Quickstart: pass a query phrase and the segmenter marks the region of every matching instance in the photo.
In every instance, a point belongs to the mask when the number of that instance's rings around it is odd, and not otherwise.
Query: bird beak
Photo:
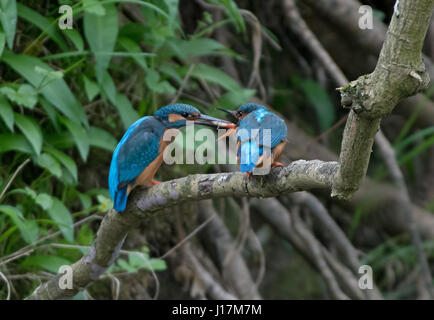
[[[232,128],[236,127],[236,125],[228,121],[220,119],[205,115],[201,114],[198,118],[194,120],[195,125],[196,124],[209,126],[216,127],[228,128]]]
[[[227,113],[231,115],[236,118],[237,118],[236,115],[236,111],[232,110],[228,110],[216,107],[218,108],[216,109],[218,109]]]

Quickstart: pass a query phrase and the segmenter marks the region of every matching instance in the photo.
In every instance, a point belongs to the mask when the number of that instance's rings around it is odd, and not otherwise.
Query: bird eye
[[[187,112],[183,112],[182,115],[184,118],[188,118],[190,116]]]
[[[242,116],[244,112],[242,111],[237,111],[237,117],[241,117]]]

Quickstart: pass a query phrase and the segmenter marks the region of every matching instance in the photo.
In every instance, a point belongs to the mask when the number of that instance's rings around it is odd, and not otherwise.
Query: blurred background
[[[88,250],[96,235],[101,218],[112,206],[107,184],[111,153],[129,125],[139,118],[175,101],[193,105],[208,115],[225,117],[216,107],[234,109],[244,102],[253,101],[269,106],[287,121],[289,141],[281,160],[285,165],[297,159],[337,160],[348,109],[342,109],[336,88],[340,86],[324,55],[350,80],[373,71],[393,11],[394,1],[316,0],[299,1],[277,0],[140,0],[23,1],[1,0],[0,9],[0,299],[23,299],[63,265],[77,261]],[[430,286],[423,282],[423,269],[409,231],[410,224],[405,211],[405,201],[395,187],[380,153],[374,145],[367,179],[351,201],[332,200],[327,191],[301,192],[270,199],[217,199],[181,205],[158,213],[129,233],[120,257],[104,276],[78,295],[75,299],[201,299],[205,298],[282,299],[398,299],[433,298]],[[434,229],[434,106],[431,87],[427,92],[402,101],[382,123],[382,130],[393,146],[410,194],[412,211],[429,267],[433,267]],[[164,181],[195,173],[211,173],[238,169],[234,166],[208,165],[163,165],[155,178]],[[424,59],[430,74],[434,76],[434,26],[432,22],[424,49]],[[374,288],[364,291],[359,285],[361,264],[372,267]],[[72,29],[59,29],[60,5],[69,5],[73,11]],[[360,5],[369,5],[372,10],[373,29],[364,29],[358,24],[368,11],[359,11]]]

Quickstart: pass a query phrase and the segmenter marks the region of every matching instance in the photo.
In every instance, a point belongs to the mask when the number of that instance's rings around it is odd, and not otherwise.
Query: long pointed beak
[[[200,117],[195,120],[194,121],[195,124],[210,126],[216,127],[231,128],[235,127],[236,125],[228,121],[220,119],[205,115],[201,114]]]

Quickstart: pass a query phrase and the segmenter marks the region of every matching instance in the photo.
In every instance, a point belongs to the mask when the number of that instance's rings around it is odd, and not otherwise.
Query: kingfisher
[[[151,116],[146,116],[133,123],[127,130],[114,151],[111,162],[108,181],[110,194],[114,203],[114,208],[117,212],[121,212],[125,210],[127,202],[127,197],[133,188],[139,185],[151,187],[159,182],[152,179],[163,162],[163,155],[164,149],[174,140],[173,136],[171,141],[163,141],[164,132],[169,129],[179,129],[187,125],[187,121],[191,121],[195,124],[214,126],[233,127],[234,125],[227,121],[211,117],[200,113],[198,109],[192,106],[185,104],[170,104],[158,110]]]
[[[230,129],[223,135],[219,139],[223,138],[231,134],[232,132],[237,131],[237,161],[240,166],[240,170],[246,173],[249,178],[256,167],[260,167],[269,163],[272,168],[277,167],[283,167],[283,164],[277,161],[281,155],[287,142],[287,128],[285,123],[281,118],[264,106],[254,103],[242,104],[237,110],[231,110],[219,109],[230,114],[236,118],[238,122],[236,128],[225,126]],[[266,129],[270,129],[271,136],[269,140],[263,138]]]

